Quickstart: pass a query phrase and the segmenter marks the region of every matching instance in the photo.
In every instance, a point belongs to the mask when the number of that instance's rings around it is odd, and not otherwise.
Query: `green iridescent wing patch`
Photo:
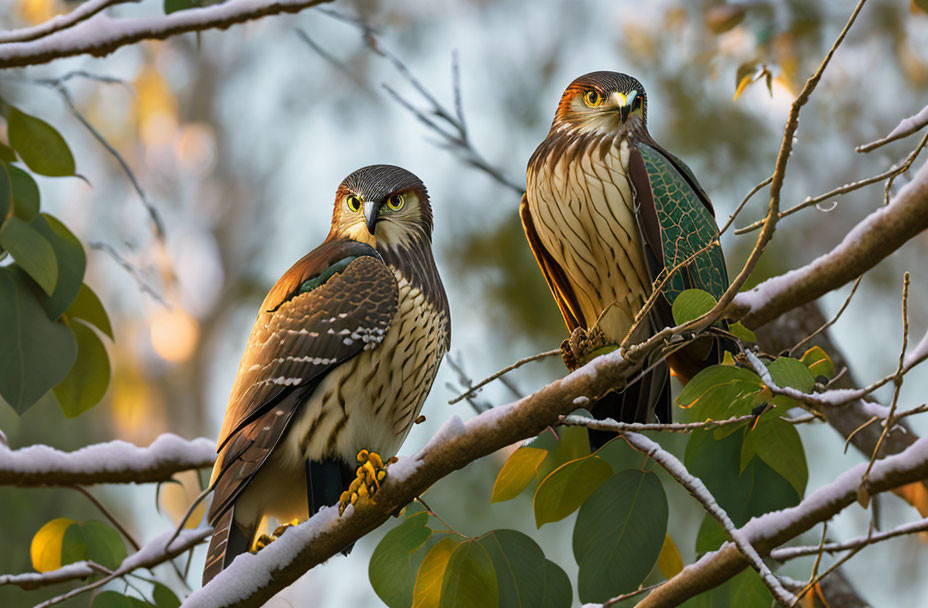
[[[718,229],[714,218],[702,201],[697,193],[680,172],[660,151],[644,143],[638,143],[651,186],[660,230],[665,272],[673,269],[704,248],[718,235]],[[670,304],[684,290],[692,288],[702,289],[719,299],[729,284],[723,253],[717,242],[675,271],[662,290]]]

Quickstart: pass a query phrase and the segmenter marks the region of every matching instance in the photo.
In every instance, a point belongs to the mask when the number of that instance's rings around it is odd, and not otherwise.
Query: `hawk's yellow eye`
[[[347,207],[353,212],[359,212],[362,206],[361,200],[357,196],[353,195],[349,195],[346,200]]]
[[[387,203],[388,208],[395,211],[401,209],[405,202],[405,197],[401,194],[395,194],[390,196]]]
[[[603,100],[602,96],[597,90],[591,89],[586,92],[583,97],[584,102],[590,107],[595,107],[601,104]]]

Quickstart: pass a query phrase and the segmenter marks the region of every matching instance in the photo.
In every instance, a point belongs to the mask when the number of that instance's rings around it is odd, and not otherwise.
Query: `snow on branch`
[[[893,141],[907,137],[928,125],[928,105],[916,114],[904,119],[885,137],[865,145],[860,146],[855,150],[862,153],[870,151]]]
[[[19,29],[0,32],[0,43],[19,42],[34,40],[73,26],[82,21],[86,20],[105,9],[113,5],[131,2],[136,2],[140,0],[88,0],[67,14],[56,16],[42,23],[32,26]]]
[[[172,541],[173,532],[169,531],[158,536],[146,543],[135,553],[125,558],[117,569],[94,581],[71,590],[37,605],[35,608],[47,608],[65,601],[81,594],[103,586],[113,580],[124,576],[140,568],[150,568],[167,562],[191,549],[201,543],[210,536],[213,530],[207,526],[191,530],[184,530]],[[73,573],[72,579],[83,578],[78,568],[68,569],[77,564],[71,564],[60,569],[38,575],[40,577],[57,577],[59,582],[66,580],[65,575]],[[11,575],[15,577],[24,575]]]
[[[226,3],[179,11],[159,17],[127,18],[112,18],[99,12],[64,29],[54,30],[36,39],[20,42],[9,42],[0,44],[0,68],[19,67],[46,63],[64,57],[85,54],[103,56],[123,46],[149,39],[161,40],[182,33],[212,29],[226,29],[232,25],[282,13],[294,13],[332,0],[233,0]]]
[[[748,327],[758,327],[774,319],[786,311],[813,300],[851,281],[873,267],[908,241],[928,227],[928,163],[925,163],[906,186],[902,188],[889,204],[870,214],[846,235],[842,242],[831,251],[807,265],[766,281],[749,291],[737,295],[728,313],[741,316]]]
[[[928,531],[928,517],[898,527],[888,531],[875,533],[841,542],[826,543],[821,546],[806,546],[782,548],[771,551],[770,557],[775,560],[783,562],[794,558],[826,552],[830,553],[849,550],[900,536]]]
[[[15,585],[27,590],[32,590],[40,587],[88,577],[101,572],[101,567],[88,561],[81,561],[68,564],[58,569],[46,572],[30,572],[19,574],[10,574],[0,575],[0,586],[7,585]]]
[[[104,483],[139,483],[165,481],[177,472],[212,466],[215,456],[215,442],[204,438],[187,440],[172,434],[160,435],[149,447],[139,447],[120,440],[91,445],[72,452],[64,452],[45,445],[36,445],[14,450],[0,444],[0,485],[31,486],[60,485],[86,485]]]
[[[809,495],[797,506],[763,515],[753,519],[739,530],[760,555],[769,555],[773,549],[805,532],[856,502],[858,486],[867,464],[863,463],[839,475],[835,480]],[[698,594],[722,584],[749,565],[734,543],[727,542],[719,550],[708,553],[652,592],[638,604],[638,608],[667,608],[679,605]],[[928,438],[922,438],[902,453],[877,461],[873,467],[868,483],[869,494],[887,491],[928,477]]]

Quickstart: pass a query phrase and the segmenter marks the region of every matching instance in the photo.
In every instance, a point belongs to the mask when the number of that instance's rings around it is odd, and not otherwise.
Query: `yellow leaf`
[[[757,64],[748,62],[739,66],[736,73],[736,90],[733,99],[733,101],[737,100],[749,84],[754,80],[757,69]]]
[[[414,590],[412,608],[438,608],[440,596],[444,574],[451,556],[459,543],[451,537],[446,537],[434,545],[428,552],[418,570]]]
[[[923,482],[914,482],[895,489],[893,492],[906,501],[918,510],[922,517],[928,517],[928,490]]]
[[[662,548],[657,561],[657,565],[662,574],[669,580],[683,569],[683,564],[682,559],[676,546],[669,534],[666,534]]]
[[[491,503],[509,500],[521,493],[534,477],[538,468],[547,455],[547,450],[530,447],[521,447],[512,453],[503,466],[495,481],[491,497]]]
[[[37,572],[45,572],[59,569],[61,565],[61,551],[63,539],[66,529],[76,522],[68,518],[60,518],[49,521],[34,536],[31,545],[31,556],[33,567]]]

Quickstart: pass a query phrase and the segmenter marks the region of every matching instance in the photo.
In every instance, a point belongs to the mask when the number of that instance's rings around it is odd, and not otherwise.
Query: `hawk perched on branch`
[[[533,153],[527,168],[527,190],[519,207],[527,239],[572,335],[563,347],[568,365],[574,367],[602,346],[639,342],[664,326],[674,326],[670,305],[681,291],[697,287],[719,298],[729,284],[711,202],[686,164],[654,142],[646,127],[647,97],[641,82],[625,74],[602,71],[580,76],[564,91],[548,136]],[[622,421],[671,421],[668,365],[659,363],[619,394],[608,394],[593,407],[594,416]],[[667,358],[676,373],[687,379],[719,353],[712,340],[700,340]],[[656,282],[669,276],[650,311],[638,318]],[[590,431],[594,449],[615,435]]]
[[[203,576],[204,584],[229,564],[236,555],[272,540],[258,535],[269,515],[282,522],[306,519],[322,507],[339,501],[342,507],[376,491],[386,472],[381,458],[395,455],[419,413],[450,340],[449,306],[431,251],[432,212],[425,186],[415,175],[396,166],[377,165],[363,168],[349,175],[337,189],[331,229],[324,243],[301,259],[278,280],[262,304],[242,360],[225,415],[210,485],[215,495],[207,518],[214,528]]]

